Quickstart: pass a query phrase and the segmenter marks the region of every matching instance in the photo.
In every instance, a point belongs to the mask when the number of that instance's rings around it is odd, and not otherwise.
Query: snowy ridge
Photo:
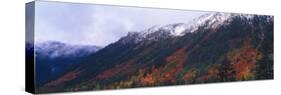
[[[232,18],[238,17],[245,20],[249,20],[253,19],[256,15],[250,14],[245,14],[229,13],[215,12],[211,12],[213,13],[208,13],[201,16],[192,20],[192,21],[186,23],[182,23],[172,24],[161,26],[154,26],[145,30],[138,32],[129,32],[127,36],[122,38],[121,37],[121,42],[126,43],[128,42],[126,41],[132,41],[135,43],[141,42],[141,41],[145,40],[152,41],[156,41],[162,38],[173,37],[183,36],[188,33],[192,33],[197,31],[200,27],[204,27],[204,29],[208,29],[215,28],[219,27],[223,25],[227,25],[234,19]],[[266,18],[269,20],[272,20],[271,16],[270,18]]]
[[[195,19],[191,22],[189,23],[189,27],[190,31],[188,32],[193,32],[197,30],[199,27],[200,26],[206,25],[206,28],[214,28],[219,26],[220,25],[224,24],[225,22],[230,20],[229,18],[233,17],[234,15],[235,14],[227,13],[209,13],[211,14],[206,14],[199,17],[200,18]]]
[[[64,43],[58,42],[45,42],[41,43],[35,44],[35,51],[37,55],[44,56],[53,59],[53,58],[62,57],[77,57],[90,54],[97,51],[102,48],[95,46],[73,45],[69,45]]]
[[[208,13],[201,16],[192,20],[192,21],[185,23],[172,24],[163,26],[155,26],[146,30],[142,31],[141,34],[143,36],[147,36],[147,35],[161,30],[164,31],[169,32],[170,35],[175,36],[182,36],[187,33],[191,33],[197,30],[200,26],[207,25],[206,28],[214,28],[219,26],[223,24],[227,21],[229,21],[232,19],[229,19],[230,17],[239,16],[231,13],[223,13],[217,12],[215,13]],[[247,18],[251,18],[254,16],[249,17]]]

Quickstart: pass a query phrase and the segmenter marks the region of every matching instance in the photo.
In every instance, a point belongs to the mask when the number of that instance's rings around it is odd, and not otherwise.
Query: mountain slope
[[[257,15],[246,15],[226,13],[213,13],[211,14],[204,15],[193,21],[185,24],[173,24],[165,26],[151,28],[142,32],[129,33],[118,41],[102,49],[80,62],[79,66],[70,72],[53,81],[49,82],[37,91],[41,92],[74,91],[79,90],[102,89],[125,88],[132,87],[155,86],[177,84],[184,84],[201,83],[245,80],[262,79],[273,79],[273,16]]]

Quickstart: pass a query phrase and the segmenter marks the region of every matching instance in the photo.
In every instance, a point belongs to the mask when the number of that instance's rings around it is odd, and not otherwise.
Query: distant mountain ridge
[[[35,50],[36,64],[36,73],[37,83],[35,83],[39,86],[53,79],[54,79],[62,74],[63,74],[68,71],[72,69],[71,68],[75,67],[82,58],[92,54],[96,52],[102,48],[98,46],[84,45],[71,45],[64,43],[56,41],[49,41],[47,42],[39,43],[35,43],[34,50]]]
[[[102,48],[102,47],[90,45],[71,45],[63,43],[56,41],[51,41],[47,42],[39,43],[35,44],[36,54],[42,56],[46,56],[50,58],[55,58],[64,56],[65,57],[77,57],[87,55],[97,51]]]

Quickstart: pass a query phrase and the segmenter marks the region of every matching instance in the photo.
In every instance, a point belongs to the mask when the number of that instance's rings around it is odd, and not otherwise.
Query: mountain
[[[101,49],[102,48],[98,46],[82,45],[69,45],[64,43],[52,41],[50,42],[39,43],[35,45],[36,50],[36,54],[42,56],[52,59],[54,59],[60,57],[80,57],[86,55],[88,55]]]
[[[69,45],[64,43],[53,41],[49,41],[51,42],[36,43],[35,46],[36,66],[36,82],[37,86],[41,86],[45,83],[53,79],[54,79],[63,74],[72,68],[75,67],[82,58],[92,54],[98,51],[98,50],[102,48],[97,46],[83,45]]]
[[[78,65],[70,71],[52,81],[37,89],[38,92],[54,92],[67,91],[90,90],[125,88],[152,86],[203,83],[216,82],[237,81],[248,80],[269,79],[273,79],[273,17],[265,15],[238,14],[228,13],[210,13],[197,18],[190,22],[166,25],[162,26],[157,26],[138,32],[130,32],[125,36],[119,39],[118,41],[107,46],[95,53],[80,61]]]
[[[246,22],[253,19],[255,15],[245,14],[225,13],[210,13],[201,16],[187,23],[180,23],[167,25],[161,26],[155,26],[148,29],[144,30],[140,32],[129,32],[128,35],[122,38],[121,39],[123,43],[126,43],[128,41],[134,41],[135,43],[140,42],[143,40],[152,40],[156,41],[166,37],[174,37],[183,36],[188,33],[191,33],[198,30],[199,28],[203,27],[206,29],[214,29],[222,26],[222,25],[226,26],[227,25],[235,19],[238,18],[245,20],[245,23],[249,23],[250,24],[252,22]],[[267,22],[272,22],[272,17],[269,17],[264,20]]]

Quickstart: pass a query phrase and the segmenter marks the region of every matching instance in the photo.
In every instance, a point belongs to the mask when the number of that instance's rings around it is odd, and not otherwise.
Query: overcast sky
[[[72,44],[94,45],[101,46],[105,46],[113,42],[117,41],[120,37],[125,36],[127,32],[134,31],[140,31],[151,27],[157,25],[164,25],[176,23],[185,23],[197,17],[206,13],[207,12],[198,12],[190,11],[174,10],[160,9],[142,8],[130,7],[110,6],[87,4],[63,3],[36,1],[35,22],[35,42],[56,41]]]

